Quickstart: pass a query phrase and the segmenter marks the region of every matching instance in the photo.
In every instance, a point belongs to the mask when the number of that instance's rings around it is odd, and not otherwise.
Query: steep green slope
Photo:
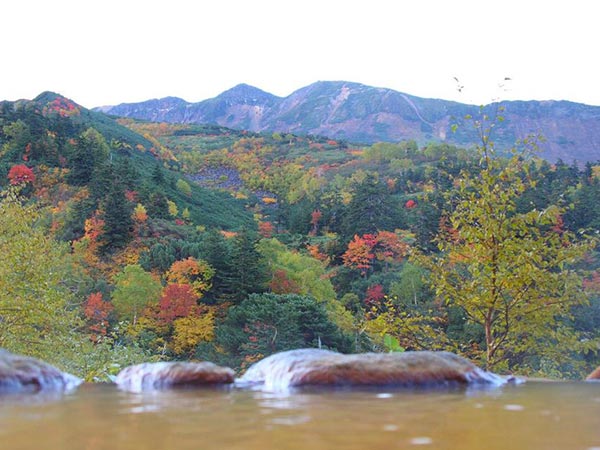
[[[88,172],[95,170],[93,158],[82,137],[86,130],[93,129],[99,132],[108,147],[107,161],[128,173],[123,175],[127,180],[128,188],[149,196],[154,192],[158,192],[167,199],[175,203],[180,211],[188,209],[190,221],[195,224],[226,229],[235,229],[253,222],[251,214],[247,212],[243,203],[227,194],[201,188],[193,183],[189,185],[189,192],[177,187],[178,180],[184,180],[182,174],[170,168],[177,168],[177,162],[157,158],[158,151],[155,147],[155,142],[124,126],[102,113],[85,109],[71,100],[51,92],[44,92],[32,100],[6,101],[0,103],[0,185],[7,183],[7,175],[11,166],[23,163],[33,168],[48,167],[67,171],[66,179],[73,185],[86,186],[90,179],[73,179],[77,167],[88,164]],[[157,171],[162,171],[160,184],[156,182]],[[111,183],[110,178],[103,181],[107,185]]]

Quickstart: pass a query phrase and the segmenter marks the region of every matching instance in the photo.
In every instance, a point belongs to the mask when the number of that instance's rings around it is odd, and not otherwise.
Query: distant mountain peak
[[[259,104],[257,103],[271,102],[279,98],[276,96],[253,86],[243,83],[241,83],[228,90],[225,91],[216,97],[216,99],[221,99],[230,101],[234,101],[242,103]]]
[[[462,146],[471,146],[479,141],[471,123],[464,120],[466,116],[476,117],[481,112],[478,106],[443,100],[417,97],[390,89],[346,81],[328,81],[322,80],[301,88],[284,97],[278,97],[243,82],[213,98],[195,103],[158,101],[158,100],[101,109],[109,114],[146,120],[179,123],[214,124],[231,128],[259,132],[263,131],[319,135],[357,143],[392,142],[414,140],[422,146],[432,142],[442,142]],[[551,161],[595,161],[600,160],[600,107],[568,102],[521,101],[517,102],[503,102],[505,120],[495,128],[495,141],[499,149],[508,148],[529,135],[542,135],[546,140],[539,145],[543,151],[540,156]],[[453,124],[458,126],[457,132],[452,132]]]
[[[40,104],[47,104],[58,101],[68,102],[73,104],[77,104],[74,101],[60,94],[50,91],[44,91],[34,98],[33,101]]]

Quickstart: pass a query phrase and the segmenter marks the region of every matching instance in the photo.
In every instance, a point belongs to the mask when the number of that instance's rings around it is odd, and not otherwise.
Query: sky
[[[242,82],[283,97],[315,81],[342,80],[395,90],[416,96],[482,104],[498,100],[566,100],[600,106],[600,25],[600,2],[593,0],[360,0],[101,0],[22,0],[1,2],[0,11],[0,100],[30,99],[47,90],[59,93],[88,108],[172,96],[195,102],[211,98]]]

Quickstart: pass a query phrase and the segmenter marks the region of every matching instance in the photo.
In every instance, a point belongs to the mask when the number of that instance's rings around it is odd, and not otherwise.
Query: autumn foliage
[[[297,282],[289,278],[286,271],[281,269],[278,269],[274,271],[272,279],[269,285],[271,292],[278,294],[285,294],[300,293],[301,289]]]
[[[355,235],[353,239],[348,245],[346,252],[342,256],[344,265],[351,268],[360,270],[363,277],[373,266],[375,259],[387,264],[401,262],[408,252],[409,246],[397,233],[386,231],[381,231],[376,234]]]
[[[364,302],[369,307],[378,306],[385,297],[384,291],[383,290],[383,286],[379,284],[371,286],[367,289]]]
[[[167,282],[173,284],[186,284],[190,285],[194,294],[199,298],[212,286],[211,280],[214,273],[214,269],[204,261],[190,257],[186,259],[174,262],[166,275]]]
[[[260,222],[258,225],[259,234],[263,237],[266,238],[270,238],[272,237],[275,230],[275,228],[271,222],[267,221],[265,222]]]
[[[376,256],[372,252],[373,247],[370,241],[358,235],[355,235],[352,241],[348,245],[347,249],[343,256],[344,265],[348,267],[357,269],[361,271],[361,275],[365,275],[368,269],[372,267],[373,260]]]
[[[87,321],[90,337],[93,342],[97,342],[104,336],[106,336],[109,325],[108,318],[113,309],[113,305],[109,302],[104,301],[101,293],[97,292],[89,295],[84,305],[84,315]]]
[[[189,284],[169,284],[164,289],[159,302],[159,311],[158,315],[159,320],[165,324],[171,324],[175,319],[188,316],[193,310],[197,308],[197,296]]]
[[[322,217],[322,213],[319,209],[315,210],[311,213],[311,224],[312,226],[310,234],[314,236],[318,233],[318,229],[319,223]]]
[[[8,176],[9,181],[11,185],[17,185],[25,183],[33,183],[35,180],[35,176],[32,170],[28,167],[22,164],[13,166],[9,171]]]

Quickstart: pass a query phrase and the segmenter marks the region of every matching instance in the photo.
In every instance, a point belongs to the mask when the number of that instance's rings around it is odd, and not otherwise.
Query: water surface
[[[243,449],[247,450],[326,449],[391,449],[396,448],[479,449],[563,449],[600,450],[600,383],[531,383],[485,390],[448,389],[440,390],[373,389],[367,390],[320,390],[271,393],[236,389],[210,390],[185,390],[135,394],[122,392],[109,385],[85,385],[74,393],[57,397],[31,396],[0,396],[0,441],[2,450],[56,449],[67,450],[133,449]]]

